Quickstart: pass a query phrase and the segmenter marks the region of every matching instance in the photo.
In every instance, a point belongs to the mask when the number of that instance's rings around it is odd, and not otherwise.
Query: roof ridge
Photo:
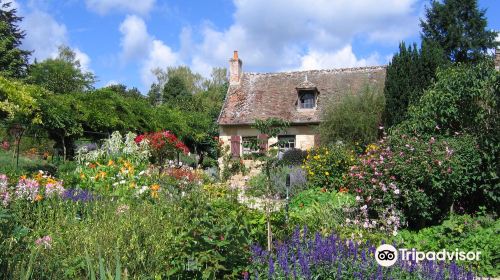
[[[377,66],[373,66],[353,67],[337,68],[323,69],[303,70],[293,71],[271,72],[244,72],[244,74],[251,75],[263,75],[284,74],[296,74],[305,73],[322,72],[329,73],[342,72],[346,72],[350,71],[352,72],[356,71],[369,70],[386,69],[387,65],[379,65]]]

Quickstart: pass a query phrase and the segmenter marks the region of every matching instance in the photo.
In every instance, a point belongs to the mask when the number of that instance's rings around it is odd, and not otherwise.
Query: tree
[[[153,69],[152,72],[156,77],[157,81],[151,85],[151,87],[148,93],[148,99],[152,105],[160,105],[164,103],[164,99],[165,87],[170,80],[175,79],[170,83],[174,83],[173,87],[176,88],[182,83],[185,91],[186,92],[192,95],[201,92],[207,88],[207,81],[199,74],[192,72],[189,67],[185,66],[180,66],[176,67],[169,67],[165,70],[158,68]],[[172,89],[167,89],[167,91],[172,91]]]
[[[96,81],[96,77],[93,73],[82,70],[79,60],[77,60],[75,52],[66,46],[59,46],[59,55],[55,58],[50,58],[45,60],[40,63],[36,63],[31,66],[29,78],[28,77],[29,82],[39,85],[57,94],[74,93],[88,91],[93,89],[93,85]]]
[[[443,67],[447,65],[447,60],[441,48],[435,43],[423,41],[419,50],[416,44],[407,48],[404,42],[400,43],[399,52],[395,54],[387,68],[384,92],[385,99],[384,124],[389,127],[399,123],[405,119],[408,106],[418,100],[426,88],[431,84],[435,77],[435,72],[438,67]]]
[[[140,99],[146,99],[136,87],[130,88],[132,89],[127,89],[127,86],[122,84],[114,84],[106,87],[105,88],[105,89],[109,89],[125,97]]]
[[[81,136],[83,132],[82,122],[80,118],[78,112],[81,106],[79,106],[77,98],[73,95],[59,95],[49,94],[40,100],[40,104],[42,115],[42,122],[41,126],[48,134],[51,139],[55,141],[55,146],[63,149],[63,159],[66,160],[67,156],[73,157],[74,145],[77,136]]]
[[[0,117],[3,121],[20,123],[28,125],[33,124],[40,123],[41,119],[39,103],[41,97],[47,94],[47,91],[40,87],[32,85],[28,85],[16,80],[7,79],[0,76]]]
[[[366,85],[360,93],[346,95],[339,101],[331,101],[326,107],[323,113],[322,121],[318,127],[322,143],[327,144],[335,144],[338,140],[348,144],[357,144],[366,145],[376,140],[378,136],[379,127],[381,123],[381,116],[384,109],[384,99],[380,88],[376,88]]]
[[[21,50],[19,47],[23,38],[25,37],[25,33],[18,27],[17,23],[23,19],[16,15],[17,11],[11,7],[12,2],[4,2],[0,0],[0,74],[6,77],[17,78],[25,77],[29,65],[28,60],[31,51]]]
[[[430,8],[426,8],[426,20],[421,20],[422,34],[421,34],[423,41],[432,42],[439,44],[448,58],[454,62],[468,62],[475,61],[487,54],[487,50],[499,46],[495,39],[498,33],[490,30],[486,30],[487,22],[485,15],[486,10],[480,10],[477,4],[477,0],[445,0],[441,3],[440,1],[432,0]]]
[[[183,106],[185,102],[189,102],[189,100],[192,96],[187,87],[184,81],[181,77],[177,76],[172,76],[165,85],[162,92],[163,98],[163,102],[171,106]]]

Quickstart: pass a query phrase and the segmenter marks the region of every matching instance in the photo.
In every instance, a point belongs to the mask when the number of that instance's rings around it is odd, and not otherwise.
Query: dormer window
[[[314,91],[299,91],[299,108],[304,109],[311,109],[315,108],[316,100],[316,95]]]
[[[298,109],[315,109],[317,104],[316,100],[319,93],[315,84],[307,80],[307,76],[305,76],[305,80],[296,87],[296,88],[298,95],[298,100],[297,105]]]

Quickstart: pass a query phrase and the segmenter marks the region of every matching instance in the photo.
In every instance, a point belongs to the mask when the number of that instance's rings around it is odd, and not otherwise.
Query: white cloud
[[[138,1],[134,0],[86,0],[86,4],[89,9],[102,15],[107,14],[111,12],[119,12],[134,13],[144,15],[150,12],[154,6],[156,1],[154,0],[142,0]]]
[[[169,66],[174,66],[180,64],[180,61],[177,53],[173,52],[170,47],[169,47],[159,40],[153,40],[152,48],[147,59],[143,63],[141,70],[141,78],[144,85],[149,87],[155,81],[155,77],[151,71],[156,68],[161,68],[163,69]]]
[[[108,87],[112,85],[116,85],[120,84],[118,81],[114,80],[109,80],[105,85],[105,87]]]
[[[22,43],[22,48],[28,50],[33,51],[31,58],[33,61],[35,58],[39,61],[49,58],[55,58],[58,54],[58,47],[62,45],[70,45],[66,26],[56,20],[49,14],[42,10],[38,9],[38,4],[31,0],[26,7],[16,3],[15,4],[19,14],[23,19],[20,24],[21,29],[26,31],[26,35]],[[91,60],[88,54],[87,54],[77,47],[73,47],[76,59],[80,61],[80,65],[84,71],[91,71],[90,64]]]
[[[40,60],[42,60],[53,56],[53,54],[57,52],[58,45],[67,44],[67,31],[65,25],[59,23],[50,15],[44,12],[36,10],[28,14],[24,15],[24,19],[21,23],[21,28],[26,31],[26,36],[23,42],[23,48],[29,50],[34,50],[33,56]]]
[[[121,25],[119,29],[122,34],[121,44],[122,50],[122,59],[126,60],[141,58],[146,56],[150,48],[151,48],[152,38],[148,33],[146,25],[144,21],[140,17],[133,15],[128,15]]]
[[[348,45],[334,52],[311,51],[306,55],[301,58],[301,64],[299,68],[301,70],[324,69],[330,68],[351,67],[367,66],[376,65],[379,63],[379,56],[376,54],[372,54],[369,58],[358,59],[352,50],[352,45]]]
[[[170,47],[160,40],[156,39],[151,35],[148,32],[146,24],[142,18],[134,15],[127,17],[121,24],[119,29],[122,34],[121,43],[122,50],[121,52],[122,62],[126,62],[134,60],[139,62],[141,79],[145,88],[148,88],[155,80],[155,76],[152,72],[153,69],[158,68],[165,68],[171,66],[179,65],[181,63],[180,54],[173,51]]]
[[[90,58],[87,54],[83,52],[79,49],[78,48],[74,48],[73,50],[75,53],[75,58],[80,62],[81,68],[82,70],[87,71],[92,71],[90,68],[90,63],[91,59]]]
[[[368,44],[394,44],[407,37],[418,34],[418,14],[420,7],[417,0],[380,0],[375,3],[373,0],[313,0],[309,1],[297,0],[234,0],[236,10],[234,14],[234,23],[224,31],[207,24],[201,30],[202,40],[195,45],[191,60],[192,68],[206,71],[207,66],[225,66],[233,50],[239,50],[245,69],[272,71],[284,69],[294,69],[357,66],[385,63],[384,59],[375,54],[371,54],[367,57],[358,57],[354,54],[351,46],[355,40],[361,40]]]

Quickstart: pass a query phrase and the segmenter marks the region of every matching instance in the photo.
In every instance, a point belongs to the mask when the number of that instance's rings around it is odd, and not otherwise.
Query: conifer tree
[[[23,19],[15,14],[18,12],[13,8],[11,8],[11,2],[4,2],[0,0],[0,74],[7,77],[18,78],[24,77],[26,75],[28,66],[28,59],[31,52],[19,48],[22,40],[25,36],[25,32],[18,27],[18,23]]]
[[[454,62],[472,62],[476,61],[487,54],[488,49],[498,46],[498,42],[495,42],[497,32],[491,30],[487,30],[487,20],[485,16],[486,10],[478,8],[477,0],[449,0],[439,1],[433,0],[426,11],[426,16],[425,20],[421,20],[422,34],[422,41],[437,43],[441,47],[448,58]]]

